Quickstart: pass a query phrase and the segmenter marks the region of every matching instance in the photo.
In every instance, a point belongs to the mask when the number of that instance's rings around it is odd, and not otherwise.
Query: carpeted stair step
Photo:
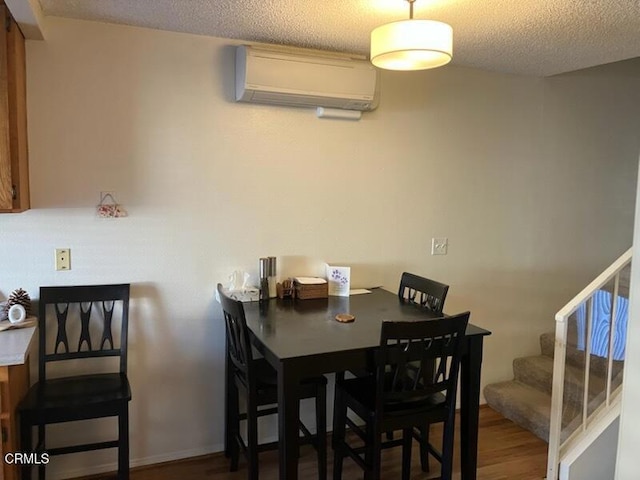
[[[577,341],[575,337],[575,332],[568,331],[567,348],[567,361],[578,366],[584,365],[584,360],[585,354],[584,350],[577,350]],[[555,331],[549,331],[540,335],[540,345],[542,354],[553,358],[555,349]]]
[[[554,354],[555,346],[555,334],[554,330],[549,332],[546,332],[540,335],[540,343],[541,351],[542,355],[545,355],[549,357],[553,358]]]
[[[553,380],[553,359],[544,355],[525,357],[515,359],[513,363],[514,379],[519,382],[551,395]],[[570,403],[574,406],[580,408],[583,402],[584,371],[571,365],[567,364],[565,369],[564,404]],[[606,378],[600,374],[592,371],[590,375],[589,384],[589,398],[591,399],[605,390],[606,384]]]
[[[550,422],[551,396],[537,389],[517,381],[514,380],[487,385],[483,392],[489,406],[513,422],[530,431],[543,440],[548,442]],[[566,439],[580,424],[581,409],[568,407],[564,409],[562,423],[562,440]]]
[[[575,339],[571,340],[571,334],[569,334],[569,338],[567,342],[566,365],[578,368],[580,370],[584,370],[586,354],[584,350],[577,350]],[[540,337],[540,344],[542,354],[551,358],[554,358],[555,336],[555,332],[545,332]],[[595,373],[603,377],[606,376],[608,365],[608,359],[600,357],[591,354],[590,363],[590,370]],[[617,376],[623,368],[623,361],[613,361],[613,377]]]
[[[484,395],[489,406],[510,420],[533,433],[540,438],[548,442],[551,399],[549,394],[517,381],[507,381],[488,385],[484,389]]]

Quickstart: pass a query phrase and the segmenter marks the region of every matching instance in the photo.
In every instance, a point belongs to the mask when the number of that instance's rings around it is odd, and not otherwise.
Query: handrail
[[[612,408],[613,392],[611,392],[612,385],[613,357],[613,338],[616,326],[617,306],[621,271],[632,261],[632,248],[630,248],[559,311],[555,315],[556,327],[553,372],[553,381],[551,405],[547,470],[547,480],[557,480],[559,471],[560,455],[566,451],[574,441],[578,441],[588,433],[588,423],[596,411],[589,415],[589,388],[591,361],[591,339],[593,316],[593,296],[614,278],[614,285],[611,302],[611,315],[609,333],[605,400],[602,408],[606,410]],[[582,304],[586,304],[586,313],[585,366],[582,401],[582,410],[580,428],[572,434],[563,443],[562,438],[562,424],[568,328],[568,320],[578,309]]]
[[[594,293],[608,283],[614,275],[621,271],[632,258],[632,249],[631,247],[577,295],[559,311],[555,315],[556,322],[563,322],[568,319],[570,315],[574,313],[582,303]]]

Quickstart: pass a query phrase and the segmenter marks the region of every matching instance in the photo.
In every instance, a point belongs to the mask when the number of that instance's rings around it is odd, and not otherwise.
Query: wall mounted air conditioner
[[[293,53],[242,45],[236,48],[236,101],[302,107],[325,107],[364,111],[373,110],[377,105],[377,70],[368,61],[317,55]]]

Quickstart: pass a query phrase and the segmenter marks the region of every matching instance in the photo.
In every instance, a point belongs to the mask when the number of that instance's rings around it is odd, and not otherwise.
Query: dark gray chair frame
[[[131,398],[131,390],[127,376],[127,350],[130,288],[130,284],[111,285],[65,286],[41,287],[39,301],[39,380],[29,390],[18,406],[22,451],[29,452],[33,450],[32,427],[36,426],[38,431],[36,451],[55,455],[109,448],[118,448],[118,480],[129,480],[129,444],[128,405]],[[99,418],[118,417],[118,436],[117,440],[52,448],[46,446],[46,425],[50,424]],[[47,377],[47,367],[51,362],[119,356],[118,372],[88,374],[51,379]],[[92,340],[90,326],[93,312],[102,311],[101,338],[96,343]],[[114,343],[112,323],[115,309],[121,309],[119,340]],[[68,333],[72,322],[79,322],[80,332],[77,345],[70,343]],[[56,336],[53,352],[46,350],[50,323],[55,323]],[[22,480],[31,479],[31,468],[27,465],[22,467]],[[46,474],[45,465],[39,465],[38,478],[44,480]]]
[[[412,303],[436,313],[442,313],[449,288],[449,286],[440,282],[407,272],[402,273],[398,294],[400,300]],[[428,444],[429,438],[429,425],[427,424],[418,430],[415,435],[416,439],[423,444]],[[420,454],[422,470],[426,472],[429,471],[429,452],[424,448]],[[387,437],[390,441],[393,437],[393,432],[387,432]]]
[[[401,277],[400,285],[398,295],[402,300],[417,304],[430,310],[437,313],[442,313],[447,294],[449,289],[448,285],[404,271]]]
[[[470,314],[466,312],[459,315],[415,322],[382,322],[380,347],[375,359],[376,376],[359,377],[348,379],[338,378],[336,385],[333,437],[334,457],[334,480],[341,480],[344,457],[349,456],[365,470],[365,479],[379,480],[381,473],[381,449],[403,445],[402,479],[410,479],[411,446],[414,436],[414,428],[420,428],[426,424],[444,422],[442,453],[427,442],[420,448],[427,450],[442,463],[442,479],[450,480],[452,475],[454,439],[456,393],[460,361],[463,353],[463,340]],[[353,448],[345,441],[346,425],[365,443],[364,447]],[[403,430],[403,439],[382,442],[381,437],[384,431]],[[349,409],[365,422],[364,430],[346,415]],[[418,370],[413,369],[417,361],[419,365]]]
[[[258,445],[258,418],[266,415],[277,414],[277,388],[277,372],[263,359],[254,359],[243,306],[241,302],[231,298],[225,294],[221,284],[217,287],[225,321],[227,357],[227,368],[233,369],[233,382],[228,386],[231,391],[226,392],[228,415],[227,449],[225,453],[231,460],[230,471],[237,471],[240,449],[246,454],[248,461],[248,479],[257,480],[259,476],[258,452],[278,448],[278,442]],[[316,413],[316,435],[312,434],[301,421],[300,428],[303,434],[303,443],[311,443],[317,451],[319,480],[325,480],[327,472],[326,421],[326,389],[327,381],[324,375],[303,380],[298,389],[299,399],[314,398]],[[239,413],[239,388],[246,393],[247,413]],[[247,445],[240,434],[240,420],[247,420]],[[259,409],[265,406],[271,408]]]

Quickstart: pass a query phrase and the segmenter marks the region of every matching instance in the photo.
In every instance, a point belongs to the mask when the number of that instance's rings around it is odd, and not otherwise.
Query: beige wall
[[[214,287],[238,267],[255,273],[259,256],[306,255],[352,265],[357,286],[380,285],[394,291],[402,271],[409,270],[451,284],[446,311],[472,310],[472,322],[494,331],[486,342],[482,384],[511,378],[511,359],[538,351],[538,334],[553,328],[553,313],[631,244],[638,147],[638,93],[624,75],[593,72],[547,80],[497,74],[451,66],[421,73],[381,73],[381,106],[358,122],[318,120],[310,110],[233,103],[233,48],[226,40],[69,20],[48,19],[46,43],[28,42],[29,126],[33,209],[21,215],[0,215],[0,296],[22,286],[36,298],[39,285],[120,282],[134,283],[129,367],[134,396],[131,407],[132,465],[144,464],[219,450],[222,444],[223,370],[223,329],[213,302]],[[113,468],[113,455],[94,452],[86,456],[54,459],[53,468],[62,476]],[[131,215],[119,220],[99,220],[94,214],[100,191],[114,190]],[[71,247],[72,271],[54,272],[53,248]],[[449,255],[429,256],[432,236],[449,237]],[[86,431],[72,426],[63,435],[82,437]]]

